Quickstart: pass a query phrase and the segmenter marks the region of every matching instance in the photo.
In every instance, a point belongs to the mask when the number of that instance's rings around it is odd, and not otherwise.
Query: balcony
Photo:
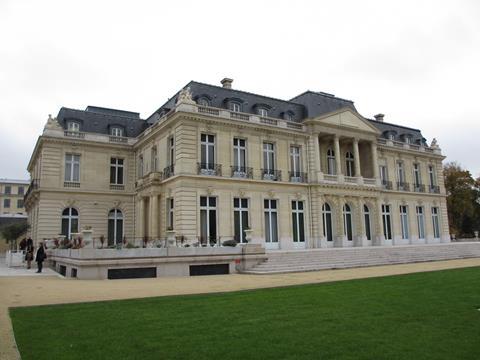
[[[392,182],[387,180],[382,180],[381,183],[382,187],[387,190],[392,190],[393,188]]]
[[[289,171],[289,181],[292,182],[303,183],[307,183],[308,181],[307,173],[303,172],[293,171]]]
[[[115,136],[109,136],[109,141],[115,143],[126,143],[128,142],[128,138],[127,137]]]
[[[69,137],[79,138],[84,139],[85,137],[85,133],[77,131],[71,131],[65,130],[64,132],[64,136]]]
[[[230,118],[238,120],[248,121],[250,120],[250,116],[246,114],[242,113],[236,112],[231,111],[230,114]]]
[[[397,182],[397,190],[402,191],[410,191],[409,183],[403,182]]]
[[[172,164],[164,168],[163,173],[163,179],[166,179],[174,175],[174,164]]]
[[[414,187],[414,192],[418,192],[423,193],[425,192],[425,185],[423,184],[414,184],[413,189]]]
[[[69,188],[80,188],[80,182],[66,181],[64,183],[64,187]]]
[[[253,168],[249,167],[233,166],[231,166],[231,177],[238,178],[245,178],[252,179],[253,177]]]
[[[430,185],[429,188],[429,193],[433,193],[438,194],[440,193],[440,187],[436,185]]]
[[[197,163],[197,172],[199,175],[218,176],[222,176],[222,166],[221,164],[207,163]]]
[[[261,169],[262,179],[264,180],[277,181],[281,181],[281,172],[280,170],[268,169]]]
[[[110,184],[110,190],[125,190],[125,185],[121,184]]]

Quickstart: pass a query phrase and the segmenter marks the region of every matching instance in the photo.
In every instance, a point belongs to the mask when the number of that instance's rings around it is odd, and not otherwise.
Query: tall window
[[[201,238],[200,240],[202,245],[215,244],[217,240],[217,222],[216,205],[217,201],[216,197],[206,196],[202,196],[200,199],[200,212]]]
[[[138,175],[139,177],[143,177],[144,173],[144,160],[143,155],[139,155],[138,168]]]
[[[344,233],[345,237],[346,236],[348,240],[352,240],[353,238],[352,223],[352,214],[350,206],[346,203],[343,208],[344,231]]]
[[[425,237],[425,229],[424,212],[424,208],[421,206],[417,206],[416,209],[417,221],[418,231],[418,235],[419,239],[424,239]]]
[[[439,212],[438,207],[433,207],[431,208],[432,214],[432,219],[434,238],[438,239],[439,237],[440,239],[440,235],[439,216]]]
[[[24,200],[22,199],[18,199],[17,202],[17,208],[23,208],[24,206]]]
[[[214,169],[215,157],[215,136],[207,134],[201,134],[201,169]]]
[[[234,157],[234,164],[235,170],[233,171],[242,172],[246,172],[246,139],[235,138],[233,139]]]
[[[67,123],[67,129],[68,131],[77,132],[80,130],[80,124],[77,122],[71,121]]]
[[[119,185],[123,185],[124,183],[124,159],[116,158],[111,158],[110,167],[110,184]]]
[[[123,131],[124,130],[120,127],[112,127],[111,130],[110,135],[113,136],[118,137],[122,137],[124,136]]]
[[[401,205],[400,208],[400,215],[401,225],[402,235],[402,239],[408,239],[409,237],[409,233],[408,214],[408,207],[405,205]]]
[[[398,182],[402,184],[405,182],[405,178],[403,162],[399,161],[398,163],[397,161],[397,174]]]
[[[392,240],[392,233],[391,218],[390,205],[384,205],[386,204],[382,205],[382,210],[383,226],[384,236],[386,240]]]
[[[353,175],[354,177],[354,157],[352,153],[351,152],[347,152],[346,155],[346,176],[352,177]]]
[[[365,204],[363,208],[364,209],[364,213],[365,231],[367,240],[372,240],[371,233],[371,228],[370,211],[369,209]]]
[[[79,182],[80,180],[79,175],[80,159],[80,155],[72,154],[68,154],[68,152],[65,156],[65,181],[72,182]]]
[[[65,236],[69,239],[71,238],[71,234],[74,233],[78,233],[78,223],[79,219],[78,212],[75,208],[65,208],[62,214],[62,219],[61,234]]]
[[[265,173],[267,174],[271,174],[273,175],[275,168],[275,151],[274,144],[265,142],[264,144],[263,142],[263,158]]]
[[[8,195],[9,194],[11,194],[11,186],[7,185],[6,187],[5,185],[4,193]]]
[[[167,158],[168,164],[169,166],[174,165],[175,161],[175,150],[174,137],[172,136],[170,136],[167,141],[168,149],[167,148],[168,160]]]
[[[239,103],[233,102],[231,102],[229,106],[230,110],[234,112],[239,112],[241,111],[241,107]]]
[[[415,188],[418,188],[420,186],[421,182],[420,166],[417,162],[416,164],[415,162],[413,170],[414,172],[414,184]]]
[[[300,177],[301,168],[300,155],[300,147],[298,146],[291,146],[290,149],[290,165],[293,177]]]
[[[336,173],[336,167],[335,154],[333,149],[329,148],[327,151],[327,173],[331,175],[335,175]]]
[[[292,214],[293,236],[293,241],[296,243],[301,242],[305,242],[304,209],[304,201],[298,201],[294,200],[292,203]]]
[[[157,158],[157,147],[155,146],[154,145],[151,149],[151,171],[154,172],[158,171],[157,166],[158,161]]]
[[[278,243],[278,235],[277,212],[277,200],[264,199],[264,204],[265,229],[266,243]]]
[[[10,204],[11,200],[9,199],[4,199],[4,208],[10,208]]]
[[[246,243],[246,237],[245,230],[249,227],[249,223],[248,216],[249,218],[248,207],[248,199],[244,198],[234,198],[233,203],[234,201],[234,238],[237,243]]]
[[[165,201],[167,201],[167,229],[174,229],[174,198],[169,198]]]
[[[24,188],[23,186],[19,186],[18,189],[18,193],[19,195],[23,195],[24,193]]]
[[[121,244],[123,237],[123,216],[122,212],[118,209],[113,209],[109,212],[108,219],[108,245]]]
[[[328,203],[324,203],[322,207],[323,232],[324,237],[329,241],[333,241],[332,220],[332,213],[330,205]]]
[[[387,166],[382,165],[379,167],[380,171],[380,178],[383,185],[387,184],[388,180],[388,177]]]
[[[436,184],[435,175],[434,165],[429,165],[428,167],[429,179],[429,184],[432,189]]]

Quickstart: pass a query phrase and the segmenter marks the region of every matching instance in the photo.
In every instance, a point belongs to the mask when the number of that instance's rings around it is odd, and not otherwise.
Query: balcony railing
[[[280,170],[268,169],[261,169],[262,175],[262,179],[265,180],[277,181],[281,181],[281,172]]]
[[[415,192],[419,192],[424,193],[425,191],[425,185],[423,184],[414,184],[413,187]]]
[[[198,106],[198,112],[210,115],[219,116],[219,110],[214,108]]]
[[[429,193],[434,193],[439,194],[440,192],[440,187],[436,185],[430,185],[429,188]]]
[[[392,182],[393,181],[383,180],[381,182],[383,188],[387,190],[391,190],[393,189]]]
[[[197,162],[197,173],[200,175],[218,176],[222,176],[222,166],[221,164],[207,163],[203,163],[199,162],[198,164]]]
[[[127,137],[115,136],[109,136],[109,140],[110,142],[119,143],[126,143],[128,142],[128,138]]]
[[[230,118],[239,120],[248,121],[250,120],[250,116],[246,114],[242,113],[235,112],[231,111],[230,114]]]
[[[64,187],[73,188],[80,188],[80,182],[65,181],[64,183]]]
[[[174,164],[172,164],[164,168],[163,173],[163,179],[166,179],[174,175]]]
[[[78,138],[85,138],[85,133],[77,131],[73,131],[65,130],[64,132],[64,136]]]
[[[346,183],[357,183],[357,178],[355,177],[349,176],[345,176],[344,179]]]
[[[231,166],[231,176],[237,178],[247,178],[252,179],[253,177],[253,169],[250,167],[235,166]]]
[[[338,179],[337,175],[335,174],[324,174],[324,180],[327,181],[332,181],[336,182]]]
[[[293,129],[300,130],[302,129],[302,125],[300,124],[289,122],[287,122],[287,127]]]
[[[273,125],[277,126],[278,125],[278,121],[275,119],[268,118],[262,117],[260,118],[260,122],[266,124]]]
[[[123,190],[125,189],[125,185],[121,184],[110,184],[110,190]]]
[[[397,190],[402,191],[409,191],[409,183],[403,182],[397,182]]]
[[[289,178],[290,182],[307,183],[308,181],[307,173],[303,172],[293,171],[289,171]]]

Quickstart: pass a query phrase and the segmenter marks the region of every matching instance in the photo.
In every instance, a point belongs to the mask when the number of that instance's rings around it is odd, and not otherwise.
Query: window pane
[[[216,205],[216,198],[214,197],[209,197],[209,206],[215,207]]]
[[[277,213],[271,213],[272,223],[272,242],[278,242],[277,222]]]
[[[110,183],[112,184],[116,184],[116,168],[113,166],[111,166],[110,169]]]
[[[124,183],[123,178],[123,169],[121,166],[119,169],[118,167],[117,174],[117,182],[118,184],[122,184]]]
[[[238,198],[234,198],[234,207],[237,208],[239,207],[239,199]]]
[[[304,224],[304,215],[305,214],[301,213],[299,215],[298,213],[299,221],[299,225],[298,223],[299,229],[299,233],[300,237],[299,240],[300,242],[304,242],[305,241]]]
[[[294,242],[298,242],[298,229],[297,218],[296,213],[292,213],[292,217],[293,235],[293,240]]]
[[[248,208],[248,199],[241,199],[242,207],[244,208]]]
[[[79,180],[79,164],[77,163],[76,162],[73,166],[73,176],[72,181],[78,182]]]
[[[206,244],[208,239],[207,236],[207,212],[206,210],[202,210],[200,211],[201,231],[201,236],[200,240],[201,244]]]
[[[240,212],[238,211],[234,211],[234,238],[236,242],[241,242],[240,233]]]
[[[207,198],[205,197],[200,197],[200,206],[206,206],[207,204]]]
[[[209,211],[210,233],[210,238],[211,242],[214,242],[217,238],[216,219],[216,212],[215,210],[211,210]]]
[[[266,211],[264,215],[265,221],[265,241],[267,242],[271,242],[270,225],[270,219],[268,211],[267,213]]]
[[[108,222],[108,244],[109,246],[114,244],[115,243],[114,236],[114,221],[113,219],[109,219]]]

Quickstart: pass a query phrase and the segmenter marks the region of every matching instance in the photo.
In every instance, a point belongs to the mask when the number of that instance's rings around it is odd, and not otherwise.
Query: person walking
[[[37,267],[38,267],[37,273],[41,273],[42,271],[43,265],[43,261],[46,259],[46,255],[43,243],[44,242],[40,242],[39,245],[36,256]]]
[[[34,249],[33,242],[30,238],[29,240],[27,240],[25,256],[25,259],[27,263],[27,269],[30,269],[31,267],[31,262],[33,261],[34,257]]]

